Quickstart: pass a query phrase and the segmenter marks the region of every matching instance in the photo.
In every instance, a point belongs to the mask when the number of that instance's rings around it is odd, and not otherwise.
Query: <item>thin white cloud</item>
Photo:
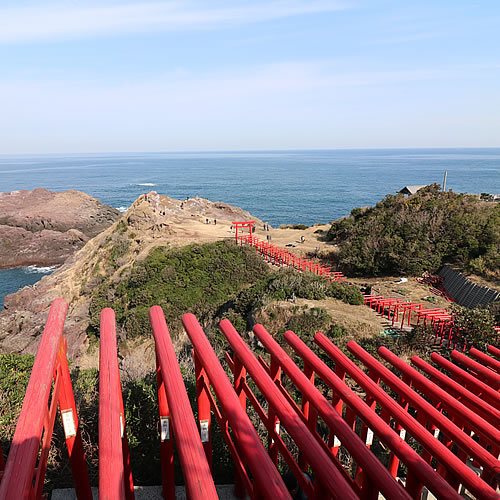
[[[14,7],[0,8],[0,43],[14,43],[44,40],[55,40],[107,36],[126,33],[153,31],[172,31],[212,29],[243,24],[262,22],[288,17],[337,11],[346,8],[345,2],[338,0],[288,0],[274,0],[266,2],[251,3],[231,3],[227,6],[206,2],[165,1],[125,3],[110,5],[98,5],[81,7],[67,4],[52,4],[41,7]]]
[[[180,70],[150,78],[116,81],[69,79],[50,80],[0,81],[0,107],[3,119],[0,123],[0,153],[38,151],[94,151],[219,149],[382,146],[497,145],[499,138],[500,100],[484,98],[477,85],[491,85],[499,73],[498,64],[453,66],[405,71],[400,70],[349,72],[334,61],[301,62],[297,61],[202,73]],[[449,82],[449,84],[433,86],[432,81]]]

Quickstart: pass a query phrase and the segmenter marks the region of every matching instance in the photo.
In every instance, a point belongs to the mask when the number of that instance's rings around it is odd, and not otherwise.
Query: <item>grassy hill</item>
[[[374,207],[353,209],[349,217],[333,222],[326,237],[339,245],[340,250],[336,257],[341,268],[350,275],[369,275],[373,276],[403,274],[416,276],[426,270],[437,270],[443,263],[453,263],[465,270],[497,280],[500,275],[500,205],[481,201],[473,196],[440,191],[439,186],[435,184],[419,190],[416,194],[406,198],[402,194],[388,195]]]
[[[169,329],[174,336],[182,330],[181,317],[186,312],[193,312],[208,331],[217,332],[217,324],[224,318],[229,318],[242,332],[253,328],[251,319],[253,314],[265,305],[274,300],[286,300],[293,296],[314,299],[333,297],[351,304],[360,304],[364,301],[358,288],[336,283],[328,283],[323,279],[311,273],[300,273],[290,270],[273,271],[253,249],[236,245],[232,240],[200,245],[190,245],[180,248],[157,247],[142,261],[136,262],[127,276],[117,283],[107,280],[93,290],[90,305],[90,322],[89,333],[97,335],[100,311],[105,307],[113,307],[116,313],[117,324],[128,338],[151,337],[148,315],[149,308],[153,305],[160,305],[164,310]]]

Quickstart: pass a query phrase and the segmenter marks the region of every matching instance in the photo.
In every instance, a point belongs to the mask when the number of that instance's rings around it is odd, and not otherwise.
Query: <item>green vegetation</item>
[[[486,306],[487,310],[489,311],[493,318],[493,321],[495,325],[500,325],[500,300],[496,300],[498,301],[491,303]]]
[[[304,230],[308,228],[308,226],[304,224],[299,224],[289,225],[283,224],[285,225],[279,225],[280,229],[291,229],[300,230]]]
[[[5,453],[6,449],[3,442],[11,439],[21,408],[34,360],[34,356],[30,355],[8,354],[0,355],[0,439],[2,442],[2,448]]]
[[[479,348],[488,344],[494,344],[498,335],[494,332],[493,327],[495,324],[495,318],[488,308],[477,308],[471,309],[454,304],[451,307],[454,325],[460,332],[460,338],[467,341],[469,345],[472,343]]]
[[[285,344],[282,334],[287,330],[291,330],[307,344],[312,347],[314,335],[319,331],[325,331],[328,325],[331,321],[331,318],[327,311],[321,308],[316,307],[305,310],[300,314],[293,315],[288,321],[285,328],[280,332],[276,339],[284,346]]]
[[[140,379],[122,383],[122,389],[132,470],[135,484],[161,484],[160,459],[160,444],[158,432],[158,411],[156,373],[151,373]],[[34,357],[30,355],[5,354],[0,356],[0,438],[4,454],[8,452],[31,373]],[[77,368],[71,372],[71,376],[91,483],[98,484],[98,447],[99,379],[97,369],[81,370]],[[73,483],[62,426],[57,415],[47,469],[45,488],[46,493],[55,487],[72,487]],[[214,474],[218,482],[225,483],[232,481],[231,459],[217,425],[214,425],[213,435],[214,465]],[[184,380],[196,416],[196,385],[194,377],[185,375]],[[181,471],[177,456],[175,456],[176,478],[182,478]]]
[[[419,190],[415,195],[406,198],[401,194],[389,195],[374,207],[365,209],[355,208],[349,217],[333,222],[326,239],[340,244],[340,251],[337,257],[339,265],[349,275],[393,275],[398,274],[417,275],[426,270],[435,270],[445,263],[455,263],[467,270],[490,277],[498,277],[500,266],[500,205],[487,204],[473,196],[440,191],[437,184]]]
[[[97,333],[98,329],[100,311],[105,307],[114,307],[118,324],[126,331],[129,338],[150,335],[148,312],[150,307],[156,304],[163,307],[170,330],[174,335],[181,327],[181,316],[188,311],[194,313],[202,323],[216,315],[220,307],[243,288],[253,284],[271,271],[252,249],[239,247],[231,242],[218,242],[213,244],[203,245],[193,245],[177,249],[170,249],[163,247],[154,249],[146,259],[135,264],[128,278],[124,278],[119,284],[112,284],[108,279],[93,291],[90,308],[90,332]]]
[[[114,231],[114,232],[118,232],[119,234],[123,234],[127,232],[128,230],[128,226],[124,221],[120,221],[117,225]]]
[[[186,312],[194,313],[208,332],[218,336],[216,325],[223,318],[229,318],[238,330],[252,329],[251,313],[274,300],[286,300],[294,296],[311,299],[321,299],[333,297],[351,304],[363,304],[363,298],[358,289],[341,283],[330,283],[311,273],[298,273],[292,270],[271,271],[253,249],[238,246],[231,242],[219,242],[211,244],[187,246],[179,249],[157,248],[143,261],[136,263],[129,276],[116,285],[107,280],[93,290],[90,307],[90,322],[89,333],[97,335],[100,311],[105,307],[114,307],[118,326],[131,338],[151,335],[148,316],[149,307],[156,304],[163,308],[170,331],[175,336],[181,329],[181,317]]]

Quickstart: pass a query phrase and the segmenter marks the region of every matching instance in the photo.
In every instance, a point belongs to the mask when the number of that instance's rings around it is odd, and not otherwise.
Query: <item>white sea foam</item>
[[[152,183],[137,183],[134,185],[139,186],[145,186],[150,187],[155,186],[158,184]]]
[[[55,270],[57,266],[53,266],[39,267],[32,265],[33,266],[28,266],[25,268],[28,273],[35,273],[46,274],[50,273]]]
[[[122,213],[125,213],[128,209],[128,207],[122,206],[118,207],[115,207],[116,209]]]

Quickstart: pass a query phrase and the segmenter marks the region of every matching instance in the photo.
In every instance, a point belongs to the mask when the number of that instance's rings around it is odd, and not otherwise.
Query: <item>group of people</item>
[[[206,224],[210,224],[211,222],[207,217],[206,220]],[[217,223],[217,221],[215,218],[213,221],[214,225],[218,224]]]

